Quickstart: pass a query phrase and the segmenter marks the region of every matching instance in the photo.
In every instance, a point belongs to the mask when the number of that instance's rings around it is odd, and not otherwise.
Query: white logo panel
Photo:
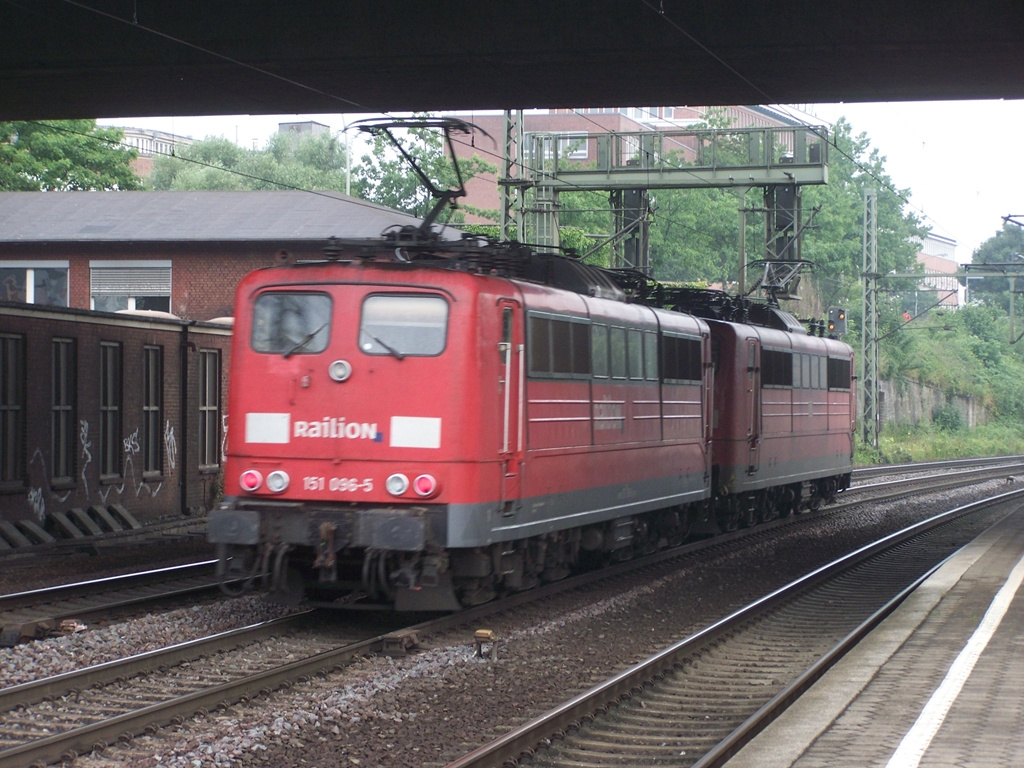
[[[245,443],[282,444],[289,444],[290,418],[290,413],[247,413],[245,424]]]
[[[390,422],[390,447],[426,448],[437,449],[441,444],[441,418],[393,416]]]

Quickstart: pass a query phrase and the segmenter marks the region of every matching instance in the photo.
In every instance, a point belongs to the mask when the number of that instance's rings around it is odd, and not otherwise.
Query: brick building
[[[0,192],[0,301],[107,311],[130,309],[167,311],[183,319],[204,320],[231,315],[234,286],[243,275],[257,267],[274,263],[275,255],[283,249],[299,257],[319,258],[327,238],[377,237],[389,226],[420,223],[414,217],[335,192],[271,191],[136,191],[128,192]]]

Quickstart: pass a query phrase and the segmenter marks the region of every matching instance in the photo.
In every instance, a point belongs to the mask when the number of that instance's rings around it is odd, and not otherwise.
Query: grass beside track
[[[860,442],[863,435],[858,435],[855,457],[855,466],[866,466],[950,459],[1024,454],[1024,425],[1009,425],[1001,423],[993,423],[970,429],[943,429],[933,424],[915,426],[890,424],[884,426],[879,436],[879,446],[877,450]]]

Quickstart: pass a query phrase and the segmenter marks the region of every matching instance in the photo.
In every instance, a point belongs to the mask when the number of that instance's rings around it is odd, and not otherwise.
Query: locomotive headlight
[[[241,488],[247,492],[254,492],[261,487],[263,480],[262,474],[259,471],[250,469],[242,473],[239,480]]]
[[[351,376],[352,370],[351,364],[344,360],[335,360],[329,365],[328,372],[331,379],[337,382],[344,382]]]
[[[413,482],[413,489],[416,494],[422,497],[428,497],[434,495],[438,489],[438,484],[436,479],[432,475],[426,474],[417,476]]]
[[[408,490],[409,486],[409,481],[408,477],[400,473],[396,473],[388,477],[385,483],[385,487],[390,494],[394,496],[400,496]]]
[[[289,476],[285,471],[279,470],[275,470],[268,475],[267,480],[267,489],[274,493],[280,493],[285,491],[288,487],[290,480]]]

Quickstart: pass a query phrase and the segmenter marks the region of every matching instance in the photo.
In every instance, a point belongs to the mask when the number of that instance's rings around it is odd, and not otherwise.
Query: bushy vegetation
[[[879,437],[879,446],[877,450],[858,442],[854,463],[859,466],[888,463],[892,464],[945,459],[1024,454],[1024,430],[1018,425],[1001,422],[994,422],[974,429],[950,432],[928,424],[915,426],[892,424],[885,425]]]
[[[859,445],[856,460],[859,464],[888,463],[993,455],[1024,453],[1024,342],[1011,343],[1011,333],[1018,335],[1024,323],[1019,317],[1013,326],[1001,302],[1005,297],[994,295],[978,299],[957,311],[933,311],[896,330],[881,343],[881,377],[895,381],[913,379],[952,395],[970,396],[986,410],[988,424],[968,430],[960,410],[950,402],[932,413],[932,423],[914,426],[905,424],[887,424],[883,426],[877,451]],[[859,340],[851,340],[858,349]]]

